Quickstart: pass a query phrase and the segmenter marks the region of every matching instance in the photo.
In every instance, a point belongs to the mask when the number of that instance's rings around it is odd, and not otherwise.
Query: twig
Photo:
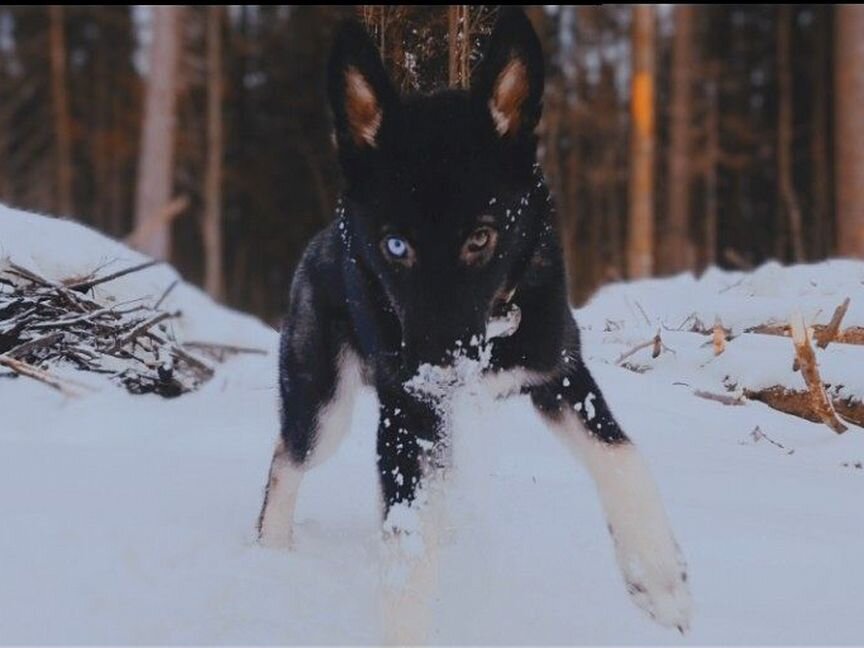
[[[718,402],[725,405],[734,406],[742,406],[746,403],[743,395],[736,396],[725,394],[719,394],[699,389],[693,389],[688,383],[680,382],[674,382],[672,386],[685,386],[692,389],[691,390],[694,395],[701,398]]]
[[[719,291],[720,294],[724,293],[742,284],[744,280],[747,277],[742,277],[742,278],[726,286]]]
[[[29,377],[44,383],[68,396],[79,396],[79,393],[70,389],[61,382],[60,379],[28,363],[4,355],[0,355],[0,364],[8,368],[21,375]]]
[[[698,397],[709,400],[715,401],[730,406],[743,406],[745,403],[743,396],[734,396],[714,393],[702,390],[694,390],[693,394]]]
[[[811,405],[821,420],[839,435],[848,429],[838,417],[836,412],[826,392],[819,373],[815,354],[810,343],[809,333],[800,314],[797,314],[790,319],[790,327],[795,351],[800,367],[801,373],[809,390]]]
[[[19,345],[6,352],[5,356],[12,358],[18,358],[22,357],[35,349],[47,346],[51,346],[55,342],[64,337],[64,333],[57,331],[29,341]]]
[[[722,354],[726,346],[726,336],[723,328],[721,319],[718,315],[715,319],[715,323],[713,329],[713,348],[715,357]]]
[[[165,290],[157,301],[153,307],[154,310],[158,310],[162,303],[178,284],[180,279],[175,279]]]
[[[171,317],[176,317],[175,313],[163,312],[143,322],[132,329],[130,333],[118,340],[109,350],[109,352],[114,352],[132,342],[155,325]]]
[[[623,354],[616,360],[616,364],[621,364],[625,360],[641,350],[654,345],[654,339],[652,339],[639,344]]]
[[[209,350],[232,353],[239,354],[243,353],[250,354],[255,354],[266,355],[267,351],[264,349],[223,344],[203,342],[193,341],[183,342],[182,346],[204,350]]]
[[[789,455],[794,454],[795,450],[787,448],[782,444],[774,440],[762,431],[760,427],[756,426],[750,434],[750,438],[756,443],[762,439],[764,439],[785,452]]]
[[[158,264],[163,263],[159,260],[150,260],[150,261],[118,271],[102,277],[74,283],[65,287],[76,292],[84,293],[96,286],[113,280],[126,275],[143,270]]]
[[[637,307],[640,311],[646,322],[650,327],[651,323],[651,322],[642,306],[641,305],[638,300],[634,300]]]
[[[842,304],[837,307],[829,323],[826,327],[815,333],[816,344],[819,348],[824,349],[837,337],[840,325],[847,311],[850,304],[850,298],[846,297]]]
[[[8,266],[10,267],[5,271],[7,272],[26,279],[32,282],[48,287],[56,287],[56,284],[25,268],[13,262],[9,261]]]
[[[620,365],[625,360],[639,351],[652,346],[652,358],[657,358],[663,350],[668,351],[675,354],[675,351],[664,344],[661,337],[661,329],[658,328],[657,332],[653,338],[645,342],[639,344],[623,354],[616,360],[616,364]]]

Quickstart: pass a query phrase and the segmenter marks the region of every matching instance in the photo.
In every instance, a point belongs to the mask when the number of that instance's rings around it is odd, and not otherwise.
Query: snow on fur
[[[826,322],[843,297],[852,297],[845,326],[864,322],[864,264],[848,260],[787,268],[769,264],[749,274],[711,271],[699,280],[686,276],[608,286],[579,312],[585,356],[623,427],[636,440],[654,475],[689,567],[695,608],[690,632],[684,637],[656,626],[627,599],[591,479],[534,413],[526,396],[499,401],[477,389],[454,402],[454,451],[457,466],[446,485],[446,523],[441,527],[438,590],[428,614],[430,643],[645,644],[855,643],[864,635],[861,491],[864,484],[864,438],[856,426],[840,437],[826,427],[779,413],[755,402],[736,408],[697,398],[676,381],[721,388],[723,355],[713,358],[708,337],[663,330],[664,343],[676,351],[651,360],[649,348],[632,358],[652,367],[641,375],[615,365],[621,352],[651,337],[662,324],[674,329],[694,312],[710,327],[718,313],[736,333],[799,309],[810,321]],[[368,392],[357,401],[351,435],[332,460],[311,471],[300,492],[293,552],[268,550],[254,543],[254,527],[278,423],[275,355],[234,357],[199,391],[168,402],[153,395],[132,396],[109,385],[83,398],[68,398],[33,380],[0,378],[0,643],[376,643],[381,640],[380,517],[375,469],[376,399]],[[0,254],[51,277],[87,272],[108,261],[118,268],[139,263],[143,257],[79,225],[0,208]],[[194,339],[275,349],[276,334],[256,320],[216,305],[195,288],[183,283],[170,294],[171,308],[183,309],[180,333]],[[791,373],[791,340],[742,334],[728,345],[746,345],[754,381],[801,380]],[[177,274],[165,265],[102,286],[120,298],[161,293]],[[860,385],[859,350],[835,344],[817,353],[824,375],[842,375],[856,391]]]

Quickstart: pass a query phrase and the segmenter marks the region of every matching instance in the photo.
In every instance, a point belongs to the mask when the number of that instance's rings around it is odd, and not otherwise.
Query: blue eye
[[[408,252],[408,244],[403,238],[392,236],[386,239],[385,243],[387,251],[392,257],[399,259],[404,258]]]

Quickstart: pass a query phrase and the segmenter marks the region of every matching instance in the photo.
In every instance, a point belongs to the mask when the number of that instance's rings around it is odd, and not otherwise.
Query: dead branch
[[[109,353],[117,351],[123,347],[133,342],[155,325],[169,318],[178,316],[174,313],[162,312],[138,325],[134,328],[126,335],[121,338],[109,349]]]
[[[838,434],[845,432],[847,428],[839,419],[830,400],[827,395],[818,370],[818,364],[810,342],[809,333],[800,315],[795,315],[790,321],[790,327],[796,355],[799,362],[801,373],[809,390],[810,398],[810,405],[822,421]]]
[[[815,333],[816,342],[818,347],[822,349],[826,348],[837,336],[841,322],[847,311],[850,304],[850,298],[846,297],[842,304],[837,307],[828,325]]]
[[[660,329],[659,328],[653,340],[652,354],[652,358],[656,359],[659,356],[663,349],[663,344],[660,333]]]
[[[161,260],[153,260],[112,273],[102,277],[90,279],[67,285],[66,288],[79,292],[84,293],[90,290],[97,285],[108,282],[126,275],[140,271],[161,263]]]
[[[0,355],[4,366],[13,370],[6,375],[25,375],[68,393],[74,381],[57,378],[48,367],[63,365],[107,375],[133,393],[156,393],[165,397],[176,396],[196,389],[213,377],[214,369],[191,353],[184,350],[174,341],[155,333],[153,329],[161,322],[181,314],[160,310],[164,298],[177,284],[176,280],[168,286],[154,306],[149,306],[150,296],[119,303],[107,302],[88,292],[92,287],[152,266],[155,262],[150,261],[96,278],[98,269],[86,276],[62,281],[53,281],[19,265],[6,263],[0,267],[4,277],[0,294]],[[261,350],[214,344],[209,348],[215,359],[220,360],[231,353],[255,353]]]
[[[165,290],[157,301],[153,307],[154,310],[158,310],[162,303],[178,284],[180,279],[175,279]]]
[[[628,351],[622,354],[616,361],[616,365],[621,365],[625,360],[641,350],[650,347],[652,348],[652,358],[656,358],[660,355],[662,351],[667,351],[674,354],[676,352],[663,343],[661,336],[661,329],[658,327],[657,332],[653,338],[637,345]]]
[[[713,348],[715,357],[722,354],[726,346],[726,334],[719,316],[715,317],[715,323],[713,329]]]
[[[266,355],[267,351],[264,349],[206,342],[188,341],[181,345],[188,348],[197,349],[219,358],[224,358],[225,355],[236,354],[253,354]]]
[[[5,355],[10,358],[15,358],[22,357],[31,352],[42,347],[50,346],[64,337],[64,333],[57,331],[31,340],[15,347],[8,351]]]
[[[750,434],[749,436],[752,440],[754,444],[764,439],[776,447],[782,450],[789,455],[794,454],[795,450],[791,449],[776,441],[763,432],[759,426],[757,425]],[[745,444],[747,443],[742,441],[741,444]]]
[[[43,286],[50,287],[54,287],[57,285],[35,273],[13,262],[9,261],[6,272],[20,277]]]
[[[79,396],[79,393],[71,389],[58,378],[45,371],[40,369],[20,360],[3,355],[0,355],[0,365],[5,366],[16,373],[36,380],[44,383],[68,396]]]
[[[623,354],[616,360],[616,364],[622,364],[625,360],[641,350],[654,345],[654,339],[652,339],[637,345],[628,351]]]
[[[726,394],[720,394],[703,390],[694,390],[693,393],[697,397],[718,402],[725,405],[732,406],[741,406],[745,404],[745,400],[742,396],[738,396]]]

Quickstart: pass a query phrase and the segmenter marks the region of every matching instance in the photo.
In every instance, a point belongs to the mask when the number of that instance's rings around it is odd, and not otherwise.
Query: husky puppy
[[[355,393],[362,384],[374,387],[381,407],[377,436],[378,466],[387,538],[424,538],[428,485],[448,467],[448,432],[441,394],[451,383],[434,380],[437,373],[468,359],[482,365],[481,378],[503,393],[527,393],[544,420],[582,458],[596,485],[627,589],[635,602],[662,625],[687,629],[690,609],[686,570],[654,483],[639,453],[616,421],[580,353],[580,334],[568,304],[564,266],[550,196],[537,163],[535,130],[540,119],[544,81],[542,48],[527,18],[520,10],[504,9],[469,90],[447,90],[425,97],[399,97],[388,77],[375,46],[360,24],[348,21],[337,34],[329,63],[328,84],[339,156],[346,186],[335,221],[311,240],[294,275],[280,349],[281,434],[275,450],[258,527],[261,542],[270,546],[290,546],[295,502],[303,474],[332,455],[349,428]],[[423,391],[426,377],[435,389]]]

